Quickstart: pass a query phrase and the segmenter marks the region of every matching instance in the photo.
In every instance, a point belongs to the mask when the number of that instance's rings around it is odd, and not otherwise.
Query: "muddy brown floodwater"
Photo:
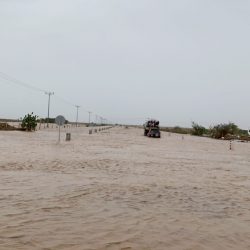
[[[233,142],[233,150],[229,152],[229,142],[196,137],[164,133],[161,139],[152,139],[144,137],[141,129],[119,127],[89,136],[87,128],[71,129],[72,141],[68,142],[62,141],[60,145],[56,143],[58,132],[52,129],[39,131],[34,133],[12,132],[0,132],[0,249],[7,250],[53,249],[86,250],[102,249],[113,250],[166,250],[212,250],[233,249],[242,250],[250,249],[250,143]]]

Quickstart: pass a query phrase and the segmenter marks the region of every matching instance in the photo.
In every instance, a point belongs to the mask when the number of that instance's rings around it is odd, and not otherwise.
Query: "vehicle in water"
[[[155,120],[148,120],[144,125],[144,136],[159,138],[161,137],[161,134],[159,125],[159,121]]]

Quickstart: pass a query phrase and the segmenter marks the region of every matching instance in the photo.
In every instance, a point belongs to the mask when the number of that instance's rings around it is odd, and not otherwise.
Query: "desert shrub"
[[[201,136],[202,136],[207,133],[207,129],[204,127],[194,122],[192,122],[192,135]]]
[[[210,133],[211,137],[217,139],[224,138],[228,136],[233,136],[240,135],[240,131],[238,127],[238,126],[233,123],[229,122],[231,123],[225,124],[219,124],[215,126],[210,128]]]
[[[33,115],[33,112],[30,114],[25,115],[25,116],[22,120],[22,122],[21,127],[27,131],[35,131],[37,124],[37,118],[39,118],[35,115]]]
[[[176,133],[181,134],[191,134],[191,129],[189,128],[184,128],[177,126],[173,127],[161,127],[160,130],[164,132]]]
[[[239,129],[239,134],[242,136],[248,136],[249,135],[249,131],[247,130]]]

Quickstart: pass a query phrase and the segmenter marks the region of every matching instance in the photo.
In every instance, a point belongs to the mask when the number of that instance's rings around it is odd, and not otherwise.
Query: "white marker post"
[[[59,134],[58,143],[60,143],[60,138],[61,130],[61,126],[64,125],[66,120],[65,119],[63,116],[60,115],[56,117],[55,120],[56,123],[59,127]]]

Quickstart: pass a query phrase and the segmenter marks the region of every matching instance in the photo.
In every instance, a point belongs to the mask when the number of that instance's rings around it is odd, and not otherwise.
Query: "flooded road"
[[[113,128],[90,136],[86,127],[72,130],[72,141],[56,143],[58,132],[52,129],[39,131],[35,133],[9,132],[0,132],[0,250],[25,249],[67,249],[78,250],[111,249],[160,250],[164,249],[177,250],[183,249],[192,250],[250,249],[250,144],[233,142],[233,151],[229,151],[229,142],[196,137],[179,135],[164,133],[161,139],[152,139],[142,136],[143,131],[139,129]]]

